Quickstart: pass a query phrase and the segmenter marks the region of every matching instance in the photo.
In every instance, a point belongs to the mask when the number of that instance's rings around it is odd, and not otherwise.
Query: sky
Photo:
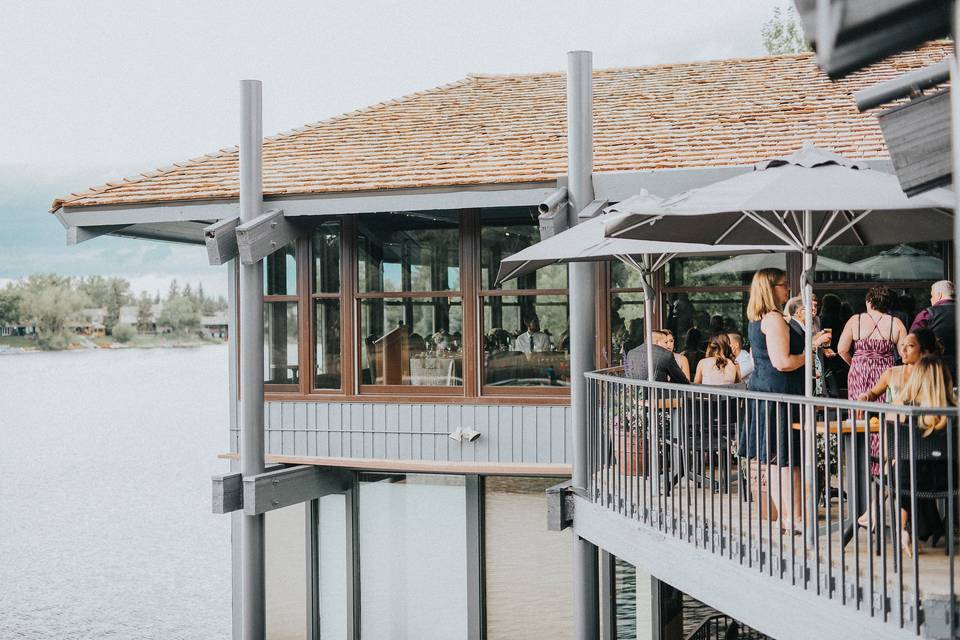
[[[268,135],[416,91],[458,80],[471,72],[518,73],[565,69],[567,50],[591,49],[596,68],[762,55],[761,28],[776,7],[786,7],[789,0],[651,0],[575,2],[563,0],[409,1],[368,0],[347,2],[278,0],[272,2],[38,0],[0,4],[0,133],[0,284],[38,271],[72,275],[124,275],[133,281],[134,291],[165,289],[170,279],[202,283],[207,291],[225,293],[225,270],[207,266],[203,248],[107,237],[66,248],[63,227],[46,211],[55,197],[237,144],[239,127],[239,80],[252,77],[263,81],[264,132]]]

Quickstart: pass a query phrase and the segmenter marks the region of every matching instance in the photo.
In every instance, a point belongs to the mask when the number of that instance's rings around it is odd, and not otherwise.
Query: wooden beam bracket
[[[305,227],[297,224],[285,216],[282,209],[268,211],[248,222],[237,226],[235,230],[239,256],[243,264],[254,264],[294,241],[308,231]]]
[[[342,493],[350,487],[350,474],[340,469],[324,468],[312,465],[296,465],[267,470],[264,473],[242,479],[243,508],[245,515],[251,516],[320,498],[326,495]]]
[[[547,502],[547,521],[549,531],[561,531],[573,525],[574,515],[574,497],[577,493],[572,485],[572,481],[568,481],[546,488]]]
[[[221,220],[209,226],[204,229],[204,237],[210,266],[218,266],[224,264],[238,255],[238,250],[236,229],[239,225],[239,217],[234,217]]]

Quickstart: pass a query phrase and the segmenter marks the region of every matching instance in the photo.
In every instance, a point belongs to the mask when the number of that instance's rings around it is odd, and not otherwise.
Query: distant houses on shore
[[[175,333],[176,328],[162,321],[164,302],[151,304],[149,314],[143,313],[137,305],[128,305],[120,307],[116,327],[127,327],[141,335],[167,335]],[[104,307],[83,308],[64,323],[64,329],[71,334],[94,338],[106,337],[108,310]],[[228,336],[228,325],[226,311],[218,311],[211,315],[202,315],[198,326],[193,333],[199,337],[211,340],[226,340]],[[38,332],[35,325],[17,323],[0,325],[0,337],[35,337]]]

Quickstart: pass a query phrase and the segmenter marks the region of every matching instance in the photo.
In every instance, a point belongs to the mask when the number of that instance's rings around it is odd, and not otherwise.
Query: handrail
[[[934,416],[960,416],[960,407],[925,407],[909,405],[898,405],[821,397],[807,398],[801,395],[782,394],[719,386],[683,384],[648,380],[604,373],[605,369],[584,373],[585,377],[589,379],[646,388],[668,391],[686,392],[693,391],[704,394],[725,396],[735,398],[785,402],[793,404],[815,404],[826,407],[846,410],[867,411],[874,413],[895,413],[905,417]]]

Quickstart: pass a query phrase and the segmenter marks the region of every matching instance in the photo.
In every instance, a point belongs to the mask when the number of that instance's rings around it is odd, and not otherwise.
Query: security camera
[[[481,436],[480,432],[471,429],[467,429],[462,431],[462,437],[469,442],[475,441]]]
[[[460,442],[463,438],[465,433],[459,428],[454,431],[449,433],[447,436],[453,440]]]
[[[566,187],[561,187],[550,192],[538,205],[538,211],[541,215],[555,212],[561,208],[566,203],[568,196],[568,192]]]

